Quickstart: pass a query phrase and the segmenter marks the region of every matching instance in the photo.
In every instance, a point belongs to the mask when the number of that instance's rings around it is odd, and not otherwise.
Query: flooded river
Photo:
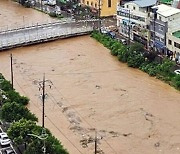
[[[41,124],[41,117],[42,106],[40,98],[40,92],[38,86],[38,82],[42,80],[44,72],[47,80],[46,85],[46,91],[47,95],[45,105],[45,126],[51,130],[54,135],[58,138],[71,154],[92,154],[94,150],[94,141],[95,131],[97,131],[98,149],[106,154],[174,154],[180,153],[180,93],[168,85],[138,70],[129,68],[112,57],[107,49],[88,36],[84,36],[61,40],[48,43],[19,48],[0,53],[0,70],[8,80],[10,77],[10,59],[9,54],[13,54],[14,81],[15,87],[21,94],[28,96],[31,100],[28,108],[39,117],[39,124]],[[17,4],[9,1],[0,0],[0,22],[2,26],[10,23],[22,22],[22,17],[25,12],[27,20],[34,22],[41,20],[51,20],[48,16],[34,10],[23,8]],[[47,86],[53,84],[51,88]]]

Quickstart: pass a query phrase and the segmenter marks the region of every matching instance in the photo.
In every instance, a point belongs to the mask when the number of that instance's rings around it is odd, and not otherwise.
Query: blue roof
[[[134,0],[136,1],[131,1],[136,4],[140,7],[146,7],[154,5],[157,3],[157,0]]]

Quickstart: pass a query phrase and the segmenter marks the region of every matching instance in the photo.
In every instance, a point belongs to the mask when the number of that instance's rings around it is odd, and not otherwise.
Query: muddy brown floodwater
[[[88,36],[83,36],[63,40],[5,51],[0,53],[0,70],[8,80],[10,79],[9,60],[10,62],[9,54],[13,52],[14,83],[17,90],[22,94],[29,97],[31,101],[28,106],[31,111],[36,114],[39,119],[39,124],[41,124],[42,105],[38,88],[38,82],[42,80],[44,72],[47,79],[53,83],[51,90],[47,82],[46,91],[47,95],[45,105],[45,126],[51,130],[54,135],[58,138],[71,154],[92,154],[94,151],[94,142],[95,130],[97,131],[98,145],[98,150],[100,153],[113,154],[180,154],[180,93],[168,85],[138,70],[129,68],[112,57],[107,49]],[[18,16],[14,14],[19,14],[18,10],[33,12],[34,17],[27,14],[29,20],[37,19],[42,17],[48,19],[49,17],[39,12],[29,9],[23,8],[9,1],[0,0],[0,9],[6,12],[6,17],[0,17],[0,23],[5,24],[7,18],[14,22],[19,21]],[[9,10],[5,7],[7,6],[14,9]]]

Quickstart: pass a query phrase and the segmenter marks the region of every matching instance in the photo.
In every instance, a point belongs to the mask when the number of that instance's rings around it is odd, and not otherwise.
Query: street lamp
[[[46,134],[45,130],[43,127],[42,134],[39,136],[35,134],[27,134],[27,135],[35,137],[43,141],[43,145],[42,149],[44,154],[46,153],[45,139],[46,140],[48,136],[48,134]]]
[[[99,20],[98,25],[99,31],[101,31],[101,0],[98,0],[98,22]]]

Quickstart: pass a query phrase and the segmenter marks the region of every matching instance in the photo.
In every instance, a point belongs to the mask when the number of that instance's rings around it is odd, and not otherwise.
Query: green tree
[[[174,75],[176,76],[172,79],[174,87],[179,90],[180,90],[180,75]]]
[[[8,91],[5,93],[7,93],[7,97],[11,100],[12,103],[13,101],[19,103],[17,104],[27,105],[29,101],[29,99],[28,98],[24,96],[19,96],[21,95],[17,92],[13,90]]]
[[[1,78],[0,86],[2,90],[6,93],[7,98],[9,98],[4,102],[10,102],[8,101],[12,102],[14,101],[20,104],[27,105],[29,101],[29,100],[28,98],[24,96],[20,96],[20,94],[13,89],[12,91],[12,86],[10,82],[6,80],[2,74],[0,72],[0,80]]]
[[[2,108],[0,114],[1,112],[1,118],[7,122],[11,122],[20,120],[22,118],[26,118],[24,119],[30,120],[37,121],[37,119],[35,115],[30,112],[27,108],[20,104],[18,104],[15,102],[8,102],[4,104],[3,104]]]
[[[48,136],[46,140],[45,139],[46,153],[53,154],[68,154],[67,150],[65,150],[61,144],[55,137],[50,134],[48,134]],[[34,141],[30,143],[27,149],[24,153],[25,154],[43,154],[42,148],[44,144],[42,140],[36,139],[34,140],[32,140]]]
[[[10,139],[13,140],[16,145],[20,145],[26,142],[28,143],[31,142],[31,138],[26,134],[32,134],[37,128],[35,127],[38,127],[34,121],[23,119],[22,119],[18,121],[13,123],[12,124],[8,130],[7,132]]]
[[[164,59],[161,65],[160,63],[157,67],[158,73],[163,76],[169,76],[175,73],[172,73],[172,69],[175,65],[176,64],[168,59]]]
[[[131,53],[127,60],[128,66],[130,67],[139,68],[144,61],[144,56],[143,58],[142,54],[136,52],[132,52],[134,53]]]
[[[142,44],[135,42],[137,43],[133,43],[130,47],[130,52],[135,52],[133,51],[140,52],[144,52],[144,46]]]
[[[27,154],[43,154],[43,152],[42,148],[44,145],[43,141],[33,136],[27,135],[29,134],[33,134],[39,136],[41,136],[42,132],[44,129],[44,128],[41,127],[36,125],[35,122],[28,120],[22,119],[18,121],[13,123],[12,123],[11,127],[8,130],[8,136],[14,141],[16,145],[20,145],[26,143],[27,145],[27,149],[22,153]],[[47,139],[45,139],[46,151],[46,153],[55,154],[68,154],[67,150],[65,150],[60,142],[53,136],[52,135],[49,130],[45,129],[45,133],[46,131],[47,135]]]

